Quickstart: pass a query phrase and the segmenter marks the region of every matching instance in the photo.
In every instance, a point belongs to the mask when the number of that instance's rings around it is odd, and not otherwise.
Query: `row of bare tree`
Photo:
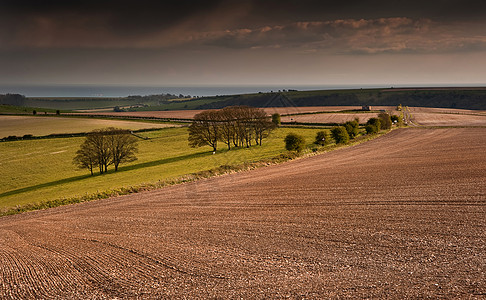
[[[263,109],[259,108],[244,106],[233,106],[217,110],[209,110],[196,114],[192,123],[189,128],[189,145],[192,147],[198,147],[207,145],[213,148],[213,152],[217,150],[217,145],[219,141],[225,143],[229,150],[232,147],[250,147],[254,143],[261,146],[263,140],[276,126],[272,123],[271,119]]]
[[[138,150],[137,142],[137,138],[132,135],[129,130],[110,127],[108,128],[95,130],[87,134],[85,141],[84,141],[73,160],[73,163],[80,168],[84,169],[88,168],[93,176],[93,169],[98,168],[100,173],[101,174],[107,171],[109,165],[114,165],[115,171],[117,171],[120,163],[133,161],[137,159],[135,154]]]

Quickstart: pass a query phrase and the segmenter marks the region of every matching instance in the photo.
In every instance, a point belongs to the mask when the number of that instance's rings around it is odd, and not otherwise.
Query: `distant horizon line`
[[[0,94],[21,94],[27,97],[123,97],[129,96],[165,94],[186,95],[193,97],[197,96],[201,97],[210,96],[230,95],[272,92],[287,90],[311,91],[316,90],[373,89],[379,88],[388,89],[398,88],[407,89],[429,89],[440,88],[457,89],[486,88],[486,83],[478,83],[460,84],[456,83],[398,84],[391,84],[387,83],[379,84],[242,84],[232,85],[228,84],[214,85],[205,85],[201,84],[187,85],[140,85],[118,84],[64,84],[0,84]]]

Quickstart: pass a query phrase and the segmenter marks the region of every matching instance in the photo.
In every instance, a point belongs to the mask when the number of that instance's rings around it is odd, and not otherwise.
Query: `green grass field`
[[[89,118],[60,117],[42,116],[12,116],[0,115],[0,138],[11,136],[22,136],[28,134],[36,136],[42,136],[52,134],[77,133],[88,132],[98,128],[109,127],[114,127],[134,130],[154,128],[172,127],[177,125],[165,123],[141,122],[135,121],[109,120]]]
[[[4,142],[0,143],[0,208],[6,208],[14,206],[67,197],[78,197],[102,191],[152,183],[200,171],[208,170],[223,165],[235,165],[273,157],[285,152],[283,140],[286,134],[290,132],[299,133],[306,137],[307,142],[310,147],[317,131],[323,129],[281,128],[276,130],[265,140],[262,146],[227,151],[222,143],[214,156],[209,147],[189,148],[187,140],[188,136],[187,128],[167,128],[156,131],[141,133],[150,140],[140,140],[138,157],[137,161],[121,166],[117,173],[112,170],[105,174],[101,175],[90,176],[88,170],[76,170],[72,163],[72,159],[84,138],[80,137],[72,138],[60,138]]]
[[[38,114],[49,113],[55,113],[56,111],[55,109],[41,108],[37,108],[24,106],[20,106],[6,105],[0,104],[0,114],[19,114],[32,115],[33,109],[34,111],[35,109]]]

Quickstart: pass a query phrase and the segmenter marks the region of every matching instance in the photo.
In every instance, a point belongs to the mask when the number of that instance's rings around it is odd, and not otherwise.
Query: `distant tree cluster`
[[[19,106],[24,106],[26,98],[25,97],[25,96],[18,94],[0,94],[0,104],[6,105]]]
[[[87,134],[86,138],[74,157],[73,162],[78,168],[90,170],[92,176],[94,171],[98,167],[100,174],[107,172],[109,164],[114,166],[116,172],[121,163],[133,161],[137,159],[135,154],[138,150],[137,139],[127,130],[111,127],[109,128],[95,130]]]
[[[383,112],[379,114],[377,118],[370,118],[367,122],[366,126],[365,127],[367,134],[375,134],[379,132],[381,130],[386,130],[391,129],[393,123],[391,118],[389,114],[384,112]]]
[[[213,148],[213,152],[217,150],[218,142],[223,142],[227,146],[229,150],[233,147],[249,147],[254,144],[261,145],[263,141],[276,126],[272,123],[271,119],[263,109],[245,106],[233,106],[217,110],[209,110],[196,114],[192,123],[189,128],[189,145],[192,147],[198,147],[207,145]]]

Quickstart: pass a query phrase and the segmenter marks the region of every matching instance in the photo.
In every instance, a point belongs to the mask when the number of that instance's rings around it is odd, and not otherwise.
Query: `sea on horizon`
[[[321,90],[344,89],[369,88],[383,88],[391,86],[379,85],[279,85],[269,85],[253,86],[249,85],[231,86],[227,85],[217,86],[146,86],[102,85],[0,85],[0,94],[21,94],[27,97],[124,97],[132,95],[140,95],[169,94],[189,96],[205,96],[228,95],[277,91],[290,90]]]
[[[297,90],[301,91],[310,90],[358,89],[361,88],[379,88],[402,87],[450,87],[454,85],[414,84],[416,85],[389,85],[385,84],[365,85],[298,85],[234,85],[208,86],[199,85],[189,86],[141,86],[119,85],[14,85],[0,84],[0,94],[21,94],[27,97],[124,97],[132,95],[138,95],[142,96],[160,94],[169,94],[189,96],[205,96],[228,95],[278,91],[289,90]]]

